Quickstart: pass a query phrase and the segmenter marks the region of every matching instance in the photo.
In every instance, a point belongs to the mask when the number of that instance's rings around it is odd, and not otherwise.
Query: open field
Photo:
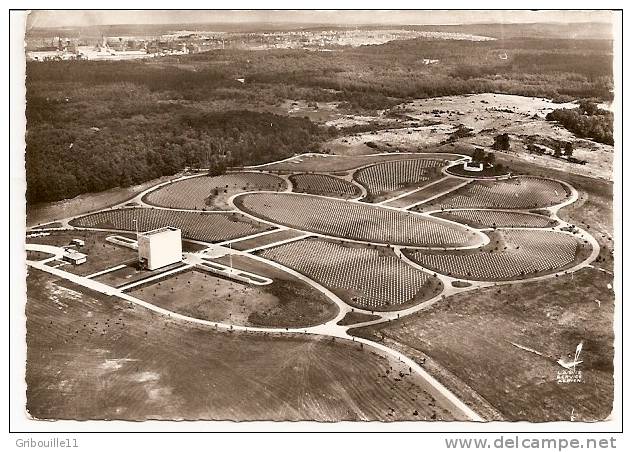
[[[565,187],[558,182],[551,180],[524,176],[504,180],[494,181],[475,181],[457,190],[414,209],[415,210],[425,210],[443,208],[486,208],[517,209],[536,209],[561,203],[570,195]]]
[[[236,213],[207,213],[187,211],[178,211],[148,208],[126,208],[103,211],[75,219],[70,224],[79,227],[104,229],[127,230],[131,231],[136,230],[134,220],[138,219],[138,228],[141,232],[167,226],[175,227],[182,230],[182,236],[186,238],[208,242],[214,242],[226,240],[248,235],[270,229],[270,227],[254,221]]]
[[[419,121],[434,120],[445,126],[455,127],[461,125],[472,130],[472,136],[462,138],[461,143],[477,146],[491,146],[495,134],[508,133],[512,140],[511,151],[523,158],[537,161],[539,165],[595,177],[611,179],[613,147],[577,137],[556,123],[544,120],[547,114],[553,110],[563,108],[572,109],[577,108],[577,103],[558,103],[542,98],[500,94],[485,93],[463,96],[449,96],[431,99],[421,99],[398,106],[406,115]],[[530,140],[541,140],[550,138],[572,142],[574,149],[574,157],[588,161],[586,165],[571,164],[552,157],[530,155],[526,148]],[[399,146],[403,149],[410,149],[416,144],[390,140],[390,144]],[[410,137],[403,129],[400,133],[402,140]]]
[[[388,111],[404,118],[397,128],[369,131],[333,139],[323,144],[323,149],[330,149],[337,154],[354,154],[359,147],[370,149],[365,143],[371,143],[379,150],[396,150],[406,152],[459,152],[459,147],[471,150],[475,147],[489,148],[493,143],[494,136],[503,133],[509,133],[511,142],[509,154],[522,161],[535,163],[541,166],[575,174],[611,180],[614,151],[612,146],[577,137],[556,123],[544,120],[545,116],[554,109],[577,107],[578,103],[558,103],[542,98],[501,94],[483,93],[459,96],[447,96],[415,100],[398,104]],[[529,153],[527,147],[533,141],[544,144],[550,138],[572,143],[574,150],[573,156],[588,163],[583,165],[571,163],[551,156],[541,156]],[[459,128],[469,128],[471,132],[454,143],[450,141],[452,134]],[[433,125],[419,126],[425,122]]]
[[[261,256],[278,262],[296,270],[314,279],[329,288],[350,305],[372,311],[400,309],[419,303],[439,293],[442,288],[441,282],[430,275],[402,263],[391,250],[341,244],[319,239],[307,239],[282,245],[262,251]]]
[[[31,416],[40,419],[128,419],[305,420],[383,420],[454,419],[437,396],[416,376],[407,375],[408,369],[387,360],[356,344],[309,336],[287,336],[217,332],[172,320],[140,308],[131,308],[125,303],[76,287],[65,287],[47,274],[34,270],[28,276],[27,323],[27,409]]]
[[[490,145],[493,135],[509,131],[517,136],[541,133],[546,136],[554,136],[572,139],[572,134],[544,120],[546,114],[557,108],[577,108],[577,103],[556,103],[543,98],[486,93],[472,95],[444,96],[425,99],[417,99],[395,105],[377,119],[384,120],[388,115],[400,118],[396,126],[382,130],[357,133],[349,137],[336,138],[323,144],[324,149],[332,148],[337,154],[345,154],[361,144],[370,142],[382,149],[396,149],[409,152],[423,152],[449,142],[452,133],[462,126],[472,130],[471,136],[464,137],[464,142],[480,145]],[[584,145],[592,149],[590,144]]]
[[[406,160],[386,162],[381,163],[365,168],[358,170],[354,175],[355,180],[360,183],[366,188],[370,198],[373,201],[379,201],[383,199],[384,195],[392,195],[393,193],[406,188],[412,187],[426,183],[440,176],[441,175],[440,168],[445,161],[430,159],[416,159],[414,160]]]
[[[581,261],[589,255],[591,249],[590,245],[582,243],[571,235],[558,232],[537,230],[505,229],[490,233],[490,243],[481,249],[464,251],[445,251],[440,253],[417,250],[404,250],[405,254],[413,260],[429,270],[457,278],[475,280],[494,281],[518,279],[557,272]]]
[[[519,212],[514,212],[487,210],[457,210],[455,211],[438,212],[433,214],[434,216],[466,224],[472,227],[480,228],[501,227],[531,227],[538,228],[553,227],[558,222],[542,215],[537,215]]]
[[[594,265],[613,272],[614,262],[613,252],[615,244],[614,240],[612,183],[592,180],[581,185],[580,198],[574,203],[561,209],[559,215],[562,219],[578,225],[591,233],[600,244],[600,254]]]
[[[276,176],[264,173],[248,172],[240,173],[229,173],[216,177],[204,176],[196,177],[178,181],[161,187],[145,195],[144,201],[154,206],[180,209],[203,210],[233,210],[227,202],[229,197],[240,192],[258,190],[284,190],[286,181]]]
[[[290,275],[284,280],[275,280],[272,284],[264,286],[249,285],[219,277],[213,274],[198,270],[190,270],[161,281],[134,289],[130,292],[133,296],[178,313],[201,319],[246,326],[305,327],[326,322],[337,315],[337,307],[323,295]]]
[[[426,153],[414,153],[408,154],[395,152],[390,154],[348,155],[313,154],[303,155],[299,155],[285,161],[265,165],[260,168],[271,171],[292,172],[327,172],[348,171],[372,164],[386,161],[416,159],[441,159],[449,161],[457,159],[461,157],[448,154]]]
[[[425,368],[454,390],[465,393],[472,390],[481,396],[508,420],[548,421],[569,420],[572,413],[577,421],[603,420],[611,412],[613,392],[613,331],[614,293],[605,286],[612,281],[608,275],[592,269],[584,269],[572,275],[566,275],[546,283],[536,282],[476,290],[452,297],[434,305],[428,309],[385,325],[377,325],[354,330],[355,334],[380,340],[399,349],[412,349],[427,357]],[[555,362],[561,358],[568,361],[580,340],[584,343],[580,367],[583,379],[582,383],[557,383],[558,372],[565,370]],[[541,352],[542,357],[514,346],[511,342]]]
[[[289,177],[293,185],[293,191],[295,192],[346,198],[352,198],[358,196],[360,192],[359,188],[347,181],[336,177],[322,174],[297,174]]]
[[[389,119],[382,116],[376,117],[382,126],[375,130],[356,133],[333,139],[322,144],[322,149],[340,155],[351,156],[355,155],[370,154],[377,152],[395,152],[434,153],[439,146],[455,131],[455,127],[434,120],[418,121],[414,119],[403,119],[394,124],[385,123]],[[397,113],[397,105],[391,111]],[[364,121],[360,120],[360,124]]]
[[[85,241],[85,246],[72,248],[87,255],[87,261],[83,264],[74,266],[70,264],[64,265],[64,270],[80,275],[85,276],[107,268],[137,260],[137,253],[131,249],[110,243],[105,240],[111,233],[96,231],[69,231],[51,231],[49,235],[29,238],[25,242],[30,243],[50,245],[60,247],[70,245],[71,240],[77,238]],[[131,234],[118,234],[134,239],[136,238]]]
[[[235,197],[235,204],[241,209],[257,217],[279,224],[310,232],[314,232],[330,236],[384,244],[393,244],[413,246],[464,246],[478,243],[479,237],[474,233],[458,225],[431,219],[393,209],[388,209],[377,206],[334,199],[329,199],[308,195],[288,194],[254,193]]]

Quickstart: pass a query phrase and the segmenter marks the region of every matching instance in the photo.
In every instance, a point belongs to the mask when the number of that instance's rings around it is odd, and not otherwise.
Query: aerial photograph
[[[223,10],[213,11],[37,10],[26,12],[24,42],[24,153],[26,221],[21,265],[26,275],[24,302],[24,417],[34,421],[285,421],[405,423],[411,428],[432,428],[447,421],[543,423],[569,421],[598,424],[611,419],[615,397],[615,266],[614,169],[618,150],[615,51],[618,11],[441,10]]]

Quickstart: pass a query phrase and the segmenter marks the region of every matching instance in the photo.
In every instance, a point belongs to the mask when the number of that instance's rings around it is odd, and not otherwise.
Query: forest
[[[315,124],[307,118],[294,118],[270,112],[270,106],[277,106],[287,99],[336,102],[342,111],[371,114],[415,98],[488,92],[547,97],[556,100],[610,101],[612,97],[612,44],[610,40],[511,39],[482,42],[427,40],[396,41],[376,46],[345,47],[329,53],[300,50],[219,50],[185,56],[160,58],[149,61],[71,61],[27,63],[27,106],[26,169],[28,202],[53,201],[120,186],[128,186],[180,171],[187,166],[210,167],[216,172],[226,167],[262,163],[299,153],[318,150],[325,140],[353,132]],[[571,130],[581,127],[585,136],[606,142],[612,139],[611,124],[603,114],[574,116],[554,112],[552,118]],[[438,64],[423,64],[427,58],[440,60]],[[610,138],[603,130],[609,126]]]
[[[162,115],[135,117],[129,120],[114,120],[105,126],[92,128],[80,127],[59,128],[48,125],[37,128],[36,133],[28,133],[26,154],[27,194],[28,201],[52,201],[72,197],[85,192],[96,192],[119,186],[125,187],[163,176],[175,174],[186,167],[209,168],[215,175],[228,166],[253,164],[291,156],[296,152],[317,151],[317,143],[327,136],[327,132],[304,118],[293,118],[244,110],[240,111],[206,113],[188,112],[166,118]]]

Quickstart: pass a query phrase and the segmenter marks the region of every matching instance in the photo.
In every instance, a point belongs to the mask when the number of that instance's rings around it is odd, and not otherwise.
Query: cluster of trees
[[[496,159],[494,153],[490,152],[486,152],[480,148],[476,148],[472,154],[472,161],[475,163],[483,163],[484,166],[487,167],[494,165]]]
[[[569,146],[559,147],[553,147],[553,155],[557,158],[567,157],[572,157],[573,151],[572,143],[568,143]],[[531,143],[527,145],[527,150],[531,153],[542,155],[550,155],[551,153],[548,149],[542,146],[535,144]]]
[[[556,121],[579,137],[591,139],[604,144],[614,145],[613,130],[613,122],[614,118],[613,113],[599,108],[594,103],[588,102],[581,102],[579,107],[575,109],[556,109],[547,115],[546,119],[550,121]]]
[[[492,146],[493,149],[498,150],[503,150],[505,151],[510,149],[510,138],[508,134],[507,133],[503,133],[498,135],[494,137],[494,142]]]
[[[445,141],[445,143],[451,143],[460,140],[460,139],[473,136],[473,129],[467,127],[462,124],[458,124],[454,132],[453,131]]]
[[[556,158],[564,159],[571,163],[586,164],[585,160],[578,159],[573,156],[574,150],[573,142],[548,138],[543,140],[542,144],[546,146],[539,145],[533,140],[527,144],[527,150],[531,153],[542,155],[551,155]]]

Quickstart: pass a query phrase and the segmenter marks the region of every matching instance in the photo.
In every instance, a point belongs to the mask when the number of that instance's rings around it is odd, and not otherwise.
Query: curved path
[[[247,252],[223,246],[247,237],[216,244],[194,241],[207,247],[198,253],[185,253],[193,257],[197,255],[207,257],[206,253],[221,248],[223,252],[243,255],[288,273],[310,285],[336,304],[339,314],[323,324],[304,328],[275,328],[242,326],[204,320],[180,314],[157,306],[134,297],[120,290],[91,279],[73,274],[57,268],[47,266],[44,261],[27,261],[28,265],[108,295],[116,296],[135,305],[143,307],[171,318],[216,329],[283,334],[310,334],[334,337],[367,345],[383,356],[393,358],[405,363],[428,383],[431,388],[457,411],[469,420],[484,421],[481,417],[415,362],[401,353],[382,344],[362,338],[353,336],[348,333],[348,329],[382,323],[418,312],[454,294],[496,285],[517,284],[548,279],[556,277],[557,273],[538,276],[512,281],[478,281],[455,278],[429,270],[407,258],[402,252],[402,246],[393,247],[395,254],[401,258],[403,262],[419,270],[435,275],[443,284],[443,291],[434,297],[414,306],[397,311],[380,312],[352,308],[331,291],[308,276],[275,262]],[[550,213],[550,217],[558,222],[556,226],[547,228],[499,228],[504,229],[556,230],[585,240],[593,247],[590,256],[562,273],[570,273],[589,266],[597,258],[600,249],[598,243],[594,237],[582,229],[575,227],[575,234],[563,229],[573,226],[558,217],[558,213],[560,209],[575,202],[579,196],[577,190],[566,182],[558,181],[570,190],[571,196],[560,204],[542,208]],[[353,311],[361,313],[378,315],[379,319],[342,326],[337,324],[346,314]],[[111,208],[119,208],[128,203],[136,203],[142,206],[149,206],[141,199],[149,192],[176,181],[201,176],[189,175],[156,185],[140,193],[133,198]],[[69,225],[70,221],[86,214],[55,221],[50,223],[61,223],[61,227],[29,229],[39,232],[52,231],[62,229],[76,229],[97,230],[93,228],[75,228]],[[26,244],[26,249],[51,253],[58,257],[63,253],[63,249],[45,245]],[[229,204],[242,213],[252,218],[275,226],[281,229],[294,229],[266,221],[237,209],[233,201],[237,196],[247,193],[262,193],[262,191],[239,193],[229,198]],[[485,237],[475,248],[487,244],[489,240],[483,229],[465,227]],[[469,287],[455,287],[452,283],[457,280],[469,283]],[[450,166],[466,161],[470,157],[462,156],[457,162],[451,162]],[[436,211],[413,214],[438,219],[430,215]],[[309,231],[300,231],[313,236],[331,237]],[[287,192],[292,190],[292,184],[286,175]],[[396,207],[380,206],[400,211],[405,210]],[[360,202],[361,197],[345,202]],[[354,170],[344,178],[353,178]],[[461,223],[443,220],[464,227]],[[268,164],[250,168],[264,168]],[[375,245],[384,245],[370,242],[365,242]],[[117,231],[105,229],[109,232]]]

